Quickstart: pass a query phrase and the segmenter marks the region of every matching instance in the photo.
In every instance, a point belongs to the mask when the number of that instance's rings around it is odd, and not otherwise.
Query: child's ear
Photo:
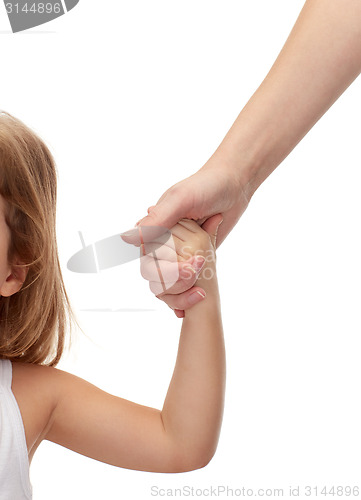
[[[18,292],[21,288],[26,278],[28,271],[28,267],[19,267],[19,265],[25,265],[22,263],[17,261],[17,262],[13,264],[9,269],[9,273],[0,290],[0,295],[5,297],[10,296]]]

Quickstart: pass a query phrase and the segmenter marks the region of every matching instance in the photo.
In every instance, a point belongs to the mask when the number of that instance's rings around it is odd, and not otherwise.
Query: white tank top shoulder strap
[[[4,359],[0,359],[0,500],[32,500],[32,487],[29,475],[29,463],[24,426],[19,407],[11,388],[12,380],[12,364],[10,360]]]

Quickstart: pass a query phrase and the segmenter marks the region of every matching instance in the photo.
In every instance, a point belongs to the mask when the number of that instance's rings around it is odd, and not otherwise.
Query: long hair
[[[49,150],[42,140],[20,120],[7,113],[0,111],[0,194],[5,202],[5,221],[11,232],[7,258],[10,265],[20,261],[28,270],[25,281],[19,291],[8,297],[0,296],[0,358],[54,366],[59,362],[65,346],[66,334],[71,334],[73,320],[78,324],[65,289],[58,257],[56,234],[57,173],[54,160]]]

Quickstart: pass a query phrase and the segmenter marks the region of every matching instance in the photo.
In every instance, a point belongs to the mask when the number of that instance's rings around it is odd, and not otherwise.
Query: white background
[[[161,409],[174,366],[181,321],[149,292],[147,283],[140,278],[137,262],[96,275],[75,275],[66,269],[67,259],[80,248],[79,229],[87,243],[133,227],[166,188],[200,168],[213,153],[238,114],[271,67],[303,5],[303,0],[257,0],[109,1],[81,0],[76,8],[59,19],[25,33],[11,34],[3,4],[0,9],[1,77],[1,108],[21,119],[44,138],[56,158],[59,173],[57,229],[59,252],[65,283],[81,326],[89,338],[78,332],[71,353],[57,367],[81,376],[110,393]],[[223,426],[216,455],[206,468],[183,474],[157,474],[117,468],[89,459],[52,443],[43,442],[35,455],[30,471],[35,500],[86,499],[152,499],[150,487],[179,488],[186,486],[203,489],[223,485],[232,488],[284,488],[286,498],[289,486],[360,485],[360,362],[360,252],[360,128],[361,80],[356,81],[256,193],[240,222],[218,251],[218,267],[227,353],[227,391]],[[85,312],[84,308],[147,309],[143,311]]]

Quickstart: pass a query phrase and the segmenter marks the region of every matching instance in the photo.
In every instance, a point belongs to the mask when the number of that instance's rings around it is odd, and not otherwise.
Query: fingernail
[[[204,299],[206,295],[200,292],[201,291],[198,291],[194,292],[190,295],[188,300],[191,305],[192,303],[192,305],[197,303]]]
[[[124,232],[119,235],[122,236],[129,237],[131,236],[135,236],[133,235],[138,234],[133,230],[125,232]]]
[[[197,273],[195,269],[194,268],[190,266],[185,266],[187,267],[183,267],[180,272],[180,277],[185,278],[190,278],[196,274]]]
[[[202,268],[203,267],[205,262],[205,258],[201,256],[196,256],[193,262],[193,266],[196,270],[196,272],[199,272]]]

